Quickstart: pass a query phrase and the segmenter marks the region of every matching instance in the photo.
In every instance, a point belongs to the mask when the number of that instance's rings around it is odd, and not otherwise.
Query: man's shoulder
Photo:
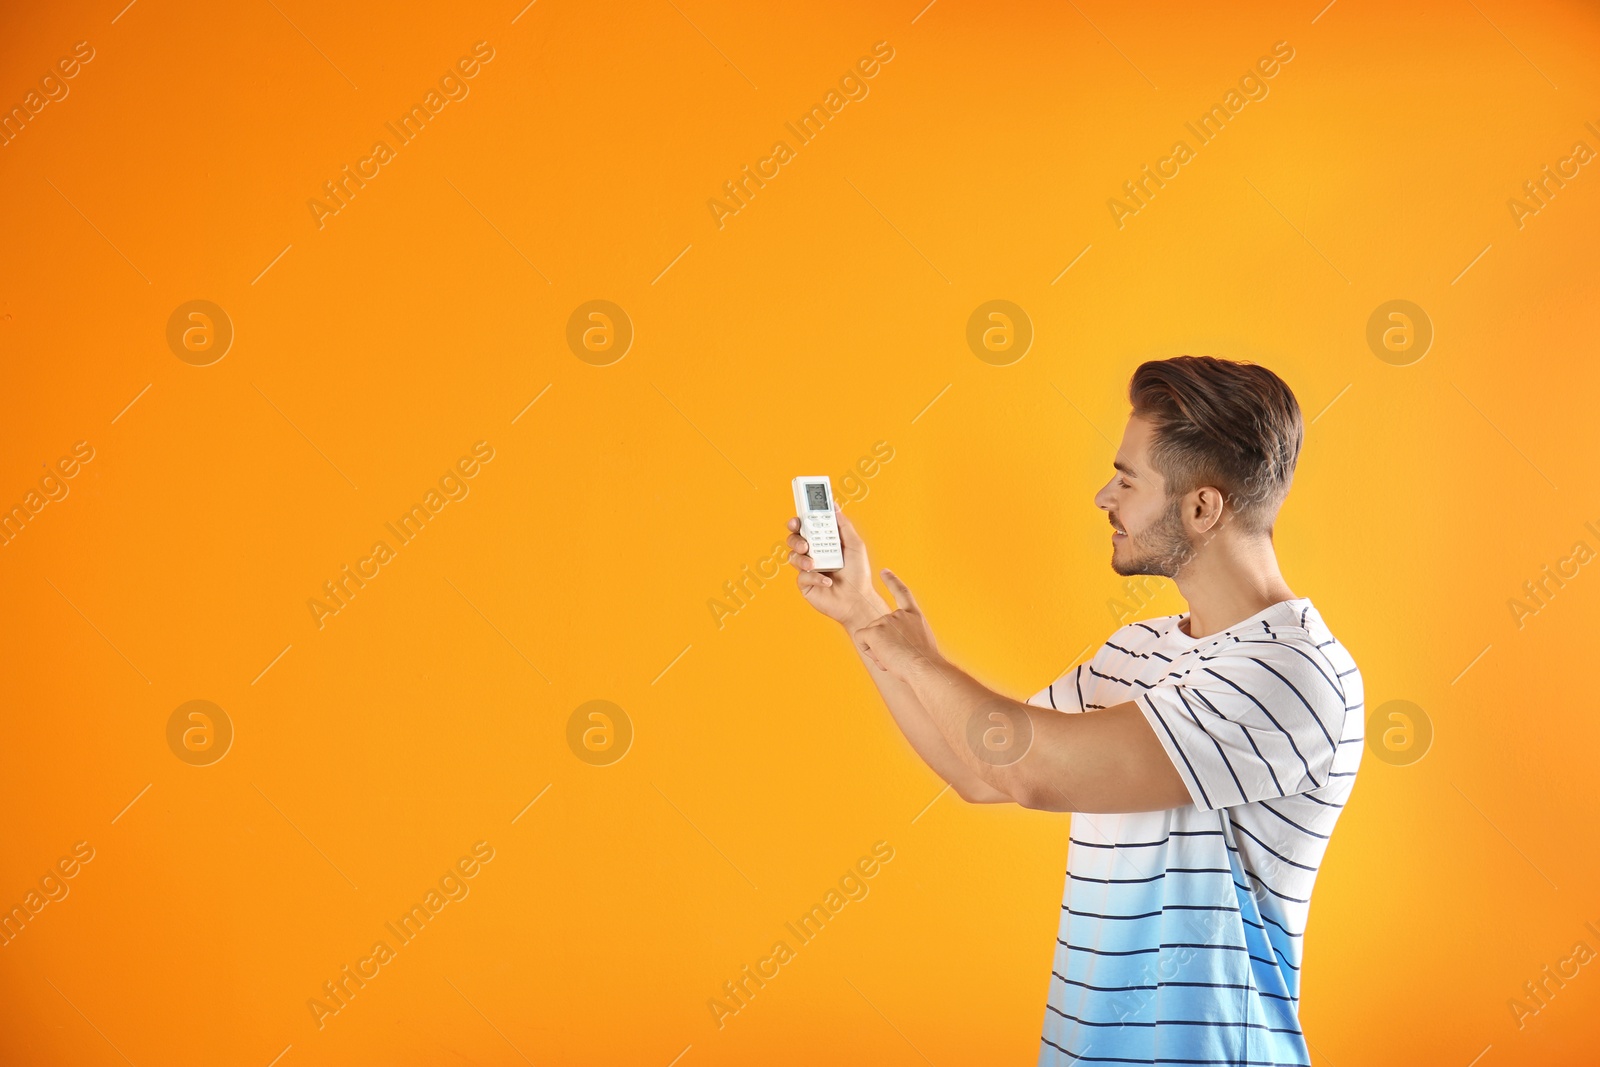
[[[1306,597],[1278,603],[1252,624],[1227,632],[1211,652],[1230,648],[1236,653],[1252,657],[1293,660],[1307,658],[1317,662],[1338,665],[1338,669],[1353,665],[1349,653],[1333,634],[1313,604]]]
[[[1199,672],[1221,680],[1228,688],[1247,693],[1262,685],[1270,689],[1280,685],[1293,690],[1305,704],[1321,713],[1341,714],[1360,701],[1360,673],[1349,654],[1332,635],[1308,601],[1285,602],[1252,625],[1226,633],[1196,650],[1196,663],[1186,674]]]

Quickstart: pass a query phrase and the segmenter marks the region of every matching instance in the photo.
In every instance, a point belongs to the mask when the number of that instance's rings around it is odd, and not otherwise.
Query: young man
[[[1132,409],[1110,480],[1094,499],[1111,521],[1112,567],[1118,574],[1172,577],[1191,610],[1123,626],[1085,663],[1065,672],[1024,704],[990,690],[941,655],[926,618],[906,585],[886,569],[881,573],[900,606],[892,611],[873,589],[865,544],[848,519],[839,517],[845,567],[828,574],[815,570],[795,519],[788,540],[803,596],[822,613],[845,626],[895,720],[915,750],[964,800],[1072,812],[1066,884],[1038,1063],[1310,1064],[1298,1017],[1302,947],[1313,880],[1360,763],[1364,720],[1362,676],[1307,597],[1296,597],[1280,574],[1272,542],[1273,520],[1287,493],[1303,438],[1302,413],[1288,385],[1262,366],[1188,355],[1140,365],[1129,384]]]

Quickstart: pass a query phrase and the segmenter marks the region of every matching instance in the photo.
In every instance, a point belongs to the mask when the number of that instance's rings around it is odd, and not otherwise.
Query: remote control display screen
[[[808,509],[812,511],[826,511],[828,507],[825,483],[807,483],[805,488],[808,502]]]

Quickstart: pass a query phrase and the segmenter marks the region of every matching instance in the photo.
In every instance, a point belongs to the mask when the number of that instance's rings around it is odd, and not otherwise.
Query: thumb
[[[885,568],[880,572],[895,597],[898,607],[907,610],[920,612],[920,609],[908,586],[902,581],[889,569]]]

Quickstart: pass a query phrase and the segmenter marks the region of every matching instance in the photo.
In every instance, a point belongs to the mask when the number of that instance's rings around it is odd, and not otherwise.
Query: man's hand
[[[865,544],[853,525],[841,510],[836,512],[844,564],[840,571],[819,572],[809,552],[809,544],[799,532],[801,524],[799,518],[791,518],[786,525],[790,533],[785,542],[791,551],[788,562],[799,570],[798,585],[805,599],[822,614],[852,629],[887,613],[890,609],[872,586],[870,565]]]
[[[908,679],[913,670],[932,666],[936,668],[942,662],[932,631],[908,587],[887,568],[881,572],[901,607],[856,629],[853,636],[858,648],[874,662],[879,669],[901,679]]]
[[[842,624],[893,718],[917,754],[966,801],[977,803],[1009,802],[1012,796],[986,783],[978,772],[968,767],[951,748],[908,684],[882,668],[893,641],[897,649],[912,647],[938,656],[932,637],[918,611],[914,627],[902,612],[894,612],[874,589],[866,547],[851,521],[841,512],[837,515],[844,566],[836,572],[817,571],[798,519],[789,519],[787,544],[791,552],[788,562],[797,568],[799,588],[809,603],[824,615]],[[899,615],[892,630],[877,631],[870,646],[863,647],[856,634],[891,615]],[[885,579],[908,610],[916,608],[910,592],[886,570]]]

